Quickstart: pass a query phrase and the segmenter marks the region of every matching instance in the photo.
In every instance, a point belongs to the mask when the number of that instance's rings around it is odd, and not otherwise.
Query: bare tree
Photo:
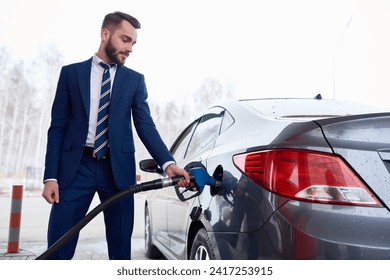
[[[4,156],[3,169],[7,175],[20,173],[21,169],[19,161],[19,157],[24,151],[23,139],[25,136],[27,115],[29,111],[28,105],[31,97],[32,88],[29,85],[25,76],[24,67],[24,63],[20,61],[15,63],[9,73],[8,79],[6,81],[6,97],[4,105],[5,107],[5,118],[2,124],[6,133],[4,136],[2,144],[3,146],[3,158]]]
[[[199,113],[203,111],[217,101],[225,99],[233,98],[233,89],[230,87],[222,85],[218,80],[212,79],[206,79],[203,84],[197,92],[193,95],[195,107],[195,111]]]
[[[9,54],[5,49],[0,47],[0,63],[6,65],[2,69],[2,73],[0,81],[0,96],[1,100],[0,113],[0,160],[0,176],[15,177],[21,177],[26,175],[27,171],[33,169],[42,170],[46,139],[45,135],[47,130],[50,119],[50,108],[55,89],[55,81],[57,80],[62,58],[61,57],[58,50],[52,46],[47,46],[36,60],[30,61],[13,60]],[[42,174],[36,174],[36,176],[42,176]]]
[[[50,123],[50,113],[52,102],[54,98],[56,87],[61,67],[63,64],[63,57],[56,45],[48,45],[41,48],[38,58],[35,63],[34,68],[43,69],[36,74],[36,84],[40,86],[36,90],[42,94],[37,94],[36,104],[38,108],[38,114],[36,120],[37,134],[36,136],[37,148],[33,156],[33,161],[31,164],[34,166],[43,167],[46,145],[47,141],[46,137],[48,128]]]

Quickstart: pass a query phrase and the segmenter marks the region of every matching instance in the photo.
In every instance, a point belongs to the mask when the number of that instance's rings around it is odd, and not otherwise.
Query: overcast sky
[[[145,74],[150,98],[154,100],[183,100],[198,90],[206,78],[213,78],[234,89],[235,98],[278,97],[312,97],[320,92],[326,98],[350,99],[381,104],[388,94],[390,71],[389,39],[390,31],[390,2],[385,0],[242,0],[238,1],[222,0],[199,0],[195,1],[177,0],[114,0],[110,1],[98,0],[46,0],[1,0],[0,21],[0,44],[11,48],[14,58],[29,59],[36,56],[38,48],[48,44],[55,44],[62,53],[66,63],[84,60],[92,56],[98,48],[100,37],[100,27],[104,15],[118,9],[134,16],[141,22],[137,44],[126,62],[127,66]]]

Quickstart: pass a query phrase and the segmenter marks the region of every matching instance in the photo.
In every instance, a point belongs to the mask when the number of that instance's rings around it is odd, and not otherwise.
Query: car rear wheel
[[[215,255],[212,249],[212,244],[209,236],[207,232],[204,228],[201,228],[197,233],[196,235],[193,243],[191,249],[190,259],[193,260],[213,260],[215,259]]]
[[[156,258],[161,258],[162,256],[162,254],[154,244],[153,245],[152,238],[151,224],[150,217],[148,208],[146,205],[145,210],[145,252],[147,257],[155,259]]]

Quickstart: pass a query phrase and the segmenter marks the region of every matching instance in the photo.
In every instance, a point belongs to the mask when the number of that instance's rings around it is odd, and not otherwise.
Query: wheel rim
[[[150,230],[150,220],[149,216],[148,211],[146,211],[145,220],[145,250],[147,251],[149,247]]]
[[[199,246],[196,251],[195,254],[194,259],[197,260],[209,260],[209,255],[207,250],[206,247],[203,246]]]

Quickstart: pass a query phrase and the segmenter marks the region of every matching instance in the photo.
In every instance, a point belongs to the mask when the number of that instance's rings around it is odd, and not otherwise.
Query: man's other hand
[[[58,203],[59,203],[59,186],[57,182],[55,181],[46,181],[44,185],[44,189],[43,190],[42,195],[49,204]]]

